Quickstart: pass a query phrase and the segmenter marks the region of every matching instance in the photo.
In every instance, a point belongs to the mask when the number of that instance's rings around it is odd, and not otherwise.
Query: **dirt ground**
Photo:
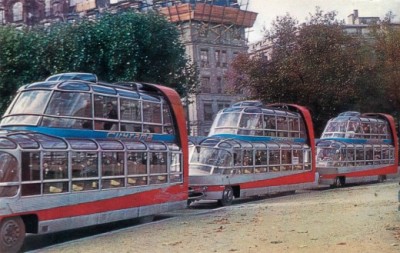
[[[226,208],[222,208],[206,213],[202,210],[195,215],[192,213],[140,226],[135,226],[124,230],[53,247],[41,252],[86,253],[111,252],[149,252],[153,253],[162,252],[186,253],[191,252],[247,252],[314,252],[379,253],[400,252],[400,213],[398,209],[398,192],[399,188],[398,179],[379,184],[361,185],[336,189],[305,191],[285,196],[264,198],[256,201],[237,203]]]

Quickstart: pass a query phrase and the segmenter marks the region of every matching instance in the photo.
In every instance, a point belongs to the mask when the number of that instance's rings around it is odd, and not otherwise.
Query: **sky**
[[[337,19],[347,21],[347,16],[353,13],[354,10],[358,10],[359,16],[362,17],[380,17],[382,20],[387,12],[391,11],[396,15],[394,21],[395,22],[400,23],[400,0],[238,0],[242,5],[242,9],[247,8],[248,11],[252,11],[258,13],[254,26],[249,30],[248,35],[249,42],[252,43],[262,39],[263,35],[262,29],[265,25],[266,29],[271,29],[271,23],[275,20],[277,16],[285,16],[286,13],[295,18],[301,23],[305,21],[310,15],[315,13],[315,7],[318,6],[325,12],[333,11],[337,11]]]

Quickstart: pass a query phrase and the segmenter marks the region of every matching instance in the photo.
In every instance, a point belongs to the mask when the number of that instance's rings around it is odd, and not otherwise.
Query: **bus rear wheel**
[[[381,183],[385,181],[386,179],[386,175],[379,175],[378,178],[378,182]]]
[[[18,252],[22,246],[25,238],[25,225],[21,217],[12,217],[3,219],[0,223],[0,252]]]
[[[345,177],[336,177],[335,181],[333,186],[339,188],[339,187],[343,187],[345,184]]]
[[[222,195],[222,199],[218,200],[218,204],[221,206],[225,206],[233,204],[232,203],[234,198],[234,194],[233,190],[231,186],[226,186],[224,190],[223,191]]]

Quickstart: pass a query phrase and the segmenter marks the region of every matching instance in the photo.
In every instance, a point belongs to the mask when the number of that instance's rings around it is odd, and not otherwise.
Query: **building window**
[[[209,61],[208,50],[206,49],[201,49],[200,53],[201,67],[209,67]]]
[[[220,50],[215,50],[215,59],[216,67],[220,67],[221,65],[221,54]]]
[[[21,2],[18,2],[14,4],[12,8],[13,17],[13,21],[15,22],[18,21],[22,21],[23,13],[23,6]]]
[[[201,80],[201,89],[202,93],[211,93],[210,78],[211,77],[202,77]]]
[[[222,79],[221,77],[217,77],[217,93],[221,94],[223,91]]]
[[[213,117],[213,115],[212,104],[210,103],[204,103],[203,107],[204,109],[204,120],[207,121],[212,121]]]
[[[230,102],[228,101],[219,101],[217,102],[218,106],[218,111],[222,110],[222,109],[230,107]]]
[[[226,51],[222,51],[221,54],[221,59],[222,67],[227,67],[227,53]]]
[[[0,10],[0,24],[5,24],[4,10]]]

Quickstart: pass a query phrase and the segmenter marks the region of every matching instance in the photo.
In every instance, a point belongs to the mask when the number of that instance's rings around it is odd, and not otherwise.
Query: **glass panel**
[[[138,142],[126,140],[122,140],[122,142],[126,145],[127,149],[132,150],[146,150],[147,148],[145,144],[141,142]]]
[[[22,152],[21,155],[21,165],[22,181],[31,181],[40,180],[40,153],[38,152]]]
[[[43,152],[43,178],[44,180],[55,179],[64,179],[68,178],[68,153],[66,152]]]
[[[121,99],[123,98],[120,99],[121,105],[120,110],[121,120],[134,121],[141,121],[141,106],[140,101],[136,100],[126,99]]]
[[[50,91],[40,90],[35,90],[31,91],[28,91],[22,92],[18,98],[18,99],[11,111],[10,114],[43,114],[48,98],[50,94]]]
[[[293,150],[293,154],[292,159],[293,169],[296,170],[302,170],[303,168],[303,153],[301,149],[299,150]]]
[[[41,184],[39,183],[32,183],[30,184],[22,184],[21,187],[21,195],[24,196],[40,195],[41,193]]]
[[[150,176],[150,184],[160,184],[167,183],[167,175],[160,175],[156,176]]]
[[[162,143],[152,142],[153,143],[148,143],[149,148],[152,150],[166,150],[167,148],[167,146],[166,145]]]
[[[97,149],[97,145],[94,141],[85,139],[68,139],[68,141],[73,149],[78,150],[84,150],[88,149],[91,150],[95,150]]]
[[[39,141],[43,148],[48,149],[66,149],[67,147],[67,145],[62,139],[45,135],[41,134],[31,134]]]
[[[75,178],[98,177],[98,170],[97,153],[93,152],[73,152],[71,153],[72,163],[72,177]]]
[[[268,156],[267,151],[257,151],[256,154],[256,158],[255,165],[268,165]]]
[[[291,170],[292,158],[291,150],[282,150],[282,156],[281,154],[282,163],[281,170],[286,171]]]
[[[140,177],[129,177],[127,181],[128,183],[128,185],[134,186],[147,185],[147,178],[146,176],[142,176]]]
[[[112,179],[103,179],[102,182],[102,189],[115,188],[120,187],[124,187],[124,182],[125,182],[123,178],[116,178]]]
[[[162,126],[160,125],[143,125],[143,133],[162,133]]]
[[[277,127],[278,133],[277,133],[279,137],[288,137],[288,119],[285,117],[277,117]]]
[[[39,148],[39,143],[34,140],[28,136],[23,134],[16,134],[14,135],[9,135],[8,137],[16,142],[24,149],[30,149]]]
[[[161,104],[159,103],[153,103],[145,101],[143,101],[143,121],[146,122],[157,123],[161,124]]]
[[[41,125],[44,126],[58,128],[64,128],[85,129],[92,129],[92,121],[90,120],[79,119],[67,118],[46,117],[45,118],[44,116]]]
[[[28,115],[25,115],[21,116],[10,116],[5,118],[1,121],[1,125],[5,126],[6,125],[37,125],[38,122],[40,118],[39,116]]]
[[[93,92],[94,91],[100,93],[110,94],[115,95],[117,94],[116,90],[114,88],[102,86],[92,85]]]
[[[45,113],[49,115],[66,116],[85,117],[92,118],[92,108],[91,94],[87,93],[65,92],[55,91],[50,101],[47,109]]]
[[[59,85],[59,88],[64,90],[68,90],[85,91],[89,91],[90,89],[89,85],[85,84],[87,83],[79,82],[67,82]]]
[[[272,165],[279,165],[280,163],[280,151],[278,150],[270,150],[269,153],[269,164]],[[271,168],[273,172],[274,171],[279,171],[279,166],[275,166]]]
[[[181,160],[180,162],[181,155],[177,153],[171,153],[171,160],[170,171],[173,172],[181,172]]]
[[[124,153],[122,152],[103,152],[102,155],[102,177],[123,176],[124,174]],[[122,187],[124,186],[124,179],[122,178],[115,178],[111,179],[108,179],[102,180],[102,187],[103,189],[107,188]]]
[[[139,99],[140,98],[138,93],[130,91],[121,90],[117,89],[118,94],[121,96],[135,98]]]
[[[37,82],[35,83],[34,83],[27,85],[26,89],[43,88],[49,88],[49,89],[54,87],[56,84],[57,83],[49,82]]]
[[[68,182],[55,182],[57,183],[51,182],[53,183],[44,183],[43,186],[43,193],[46,194],[50,194],[59,193],[68,192]]]
[[[102,96],[100,95],[95,95],[94,98],[94,109],[95,117],[102,118],[114,119],[118,119],[117,104],[117,98],[115,97]]]
[[[99,140],[97,141],[102,149],[107,150],[122,150],[124,149],[123,145],[119,141],[105,140]]]
[[[153,174],[163,173],[167,173],[167,153],[165,152],[154,152],[150,153],[150,173]]]
[[[147,153],[145,152],[128,152],[127,155],[127,163],[128,175],[145,174],[147,174]]]
[[[119,176],[124,175],[124,153],[122,152],[103,152],[102,155],[102,176]]]
[[[122,122],[120,123],[121,127],[121,131],[136,132],[141,132],[139,133],[143,132],[142,129],[142,125],[140,124],[131,124]]]
[[[0,181],[1,183],[6,182],[17,182],[19,181],[19,177],[18,162],[16,158],[10,154],[4,152],[0,152]],[[7,196],[14,195],[17,193],[15,192],[9,192],[6,190],[11,190],[10,188],[6,188],[4,189],[0,189],[0,196]]]
[[[0,148],[3,149],[14,149],[18,146],[15,143],[5,138],[0,138]]]
[[[172,116],[170,109],[166,103],[164,103],[163,106],[163,115],[164,133],[169,134],[174,134],[174,129],[173,125]]]

